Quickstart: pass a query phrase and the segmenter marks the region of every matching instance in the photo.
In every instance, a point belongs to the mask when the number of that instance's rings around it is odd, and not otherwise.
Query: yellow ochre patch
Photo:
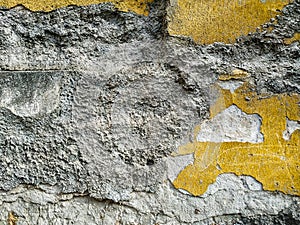
[[[289,0],[211,0],[171,0],[171,6],[169,12],[170,22],[168,25],[168,30],[171,35],[182,35],[192,37],[195,42],[203,44],[209,44],[216,42],[233,43],[240,35],[246,35],[250,32],[256,31],[256,28],[265,23],[278,14],[283,7],[293,1]]]
[[[54,10],[58,8],[59,8],[71,5],[83,6],[85,5],[96,4],[106,2],[110,2],[114,4],[119,10],[127,12],[132,11],[138,14],[147,15],[148,15],[148,7],[147,9],[148,3],[154,2],[153,1],[155,0],[0,0],[0,5],[9,8],[13,7],[17,5],[22,5],[29,9],[33,11],[46,11],[46,12]]]
[[[300,39],[300,33],[296,32],[293,36],[294,37],[288,38],[287,37],[284,41],[284,43],[288,45],[294,43],[292,42],[297,42],[298,41],[299,43]]]
[[[196,196],[204,194],[210,184],[214,183],[218,175],[225,173],[233,173],[237,175],[246,175],[251,176],[263,184],[263,190],[274,191],[278,191],[288,194],[300,196],[300,130],[295,130],[291,135],[289,140],[283,139],[283,133],[286,129],[287,125],[287,120],[300,121],[300,94],[278,94],[274,95],[258,94],[252,90],[255,88],[245,81],[240,87],[236,89],[233,93],[228,90],[224,90],[218,85],[215,87],[218,91],[218,98],[212,106],[210,112],[212,118],[230,106],[235,105],[247,114],[257,114],[262,118],[261,131],[264,137],[263,142],[259,143],[237,142],[223,142],[219,143],[209,142],[199,142],[196,138],[196,134],[193,142],[180,147],[178,154],[182,155],[194,153],[194,163],[185,167],[174,181],[174,186],[179,189],[183,189]],[[233,79],[244,76],[242,73],[238,75],[233,73],[232,76]],[[222,75],[219,80],[228,80],[230,75],[226,76]],[[202,127],[197,126],[195,130],[198,134]]]

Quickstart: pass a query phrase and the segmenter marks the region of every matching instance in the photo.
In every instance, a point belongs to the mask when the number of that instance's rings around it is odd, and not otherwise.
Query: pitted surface
[[[195,89],[187,90],[178,80],[178,75],[173,73],[170,69],[158,64],[143,64],[128,70],[122,71],[118,74],[112,76],[105,84],[101,92],[100,104],[100,109],[108,111],[111,110],[111,117],[109,122],[112,135],[111,140],[114,144],[112,151],[117,151],[122,159],[127,163],[131,164],[137,163],[143,165],[152,165],[159,159],[168,156],[182,141],[182,137],[187,135],[189,131],[185,126],[191,121],[197,120],[199,111],[204,100],[199,89]]]
[[[166,1],[158,0],[149,5],[149,16],[118,11],[111,3],[78,7],[72,6],[46,13],[29,11],[21,6],[0,11],[0,87],[1,91],[0,110],[0,162],[1,166],[0,185],[0,221],[4,224],[17,218],[17,224],[214,224],[299,224],[299,197],[268,191],[254,177],[229,174],[220,175],[204,195],[197,197],[186,195],[183,190],[177,190],[170,181],[186,166],[193,162],[194,156],[190,154],[185,157],[177,156],[179,147],[194,139],[193,131],[196,125],[209,118],[209,106],[214,100],[209,90],[210,86],[216,83],[219,76],[230,73],[233,69],[240,69],[249,73],[248,81],[259,95],[270,95],[288,93],[300,93],[299,78],[299,45],[296,34],[300,32],[299,0],[295,1],[284,8],[275,23],[262,25],[262,30],[239,38],[235,44],[214,43],[206,46],[197,45],[185,37],[173,37],[166,33]],[[230,81],[223,88],[233,92],[240,87],[237,80],[235,87]],[[297,129],[292,135],[299,134]]]

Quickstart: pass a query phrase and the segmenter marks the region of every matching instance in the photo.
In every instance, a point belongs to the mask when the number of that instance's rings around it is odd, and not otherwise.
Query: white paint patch
[[[231,93],[234,93],[236,89],[237,89],[245,82],[239,81],[222,81],[224,82],[220,82],[217,84],[221,87],[223,88],[221,89],[230,90]]]
[[[244,182],[244,186],[250,190],[255,191],[259,191],[263,190],[263,187],[261,183],[257,181],[254,177],[250,176],[240,176],[240,177]]]
[[[213,195],[219,191],[223,190],[232,191],[246,190],[257,191],[262,191],[263,189],[262,184],[252,177],[250,176],[236,176],[235,174],[229,173],[223,173],[225,174],[220,174],[217,178],[215,182],[209,185],[207,190],[202,196],[202,197],[206,197],[210,195]]]
[[[300,121],[297,121],[289,120],[287,117],[286,122],[286,129],[283,133],[283,138],[288,141],[289,139],[290,141],[291,136],[296,130],[300,130]]]
[[[244,113],[241,109],[234,105],[232,105],[220,113],[210,120],[206,121],[201,125],[201,129],[197,137],[197,141],[202,142],[212,142],[216,143],[229,142],[240,142],[259,143],[263,142],[263,135],[260,131],[261,123],[261,117],[256,114],[248,114]]]
[[[172,182],[177,178],[179,174],[184,168],[190,164],[192,164],[194,160],[194,158],[193,154],[187,154],[189,155],[185,155],[173,157],[168,158],[167,164],[168,166],[168,177],[171,182]]]

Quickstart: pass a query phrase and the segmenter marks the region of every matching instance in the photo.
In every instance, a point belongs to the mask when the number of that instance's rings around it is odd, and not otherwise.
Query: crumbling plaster
[[[300,32],[300,1],[296,0],[283,8],[270,29],[268,21],[256,32],[240,37],[233,44],[215,43],[208,45],[197,44],[186,33],[173,37],[168,24],[173,12],[166,1],[157,0],[147,6],[148,16],[137,14],[129,6],[122,12],[109,3],[64,7],[48,12],[33,12],[21,6],[10,9],[4,7],[0,12],[0,88],[1,92],[0,111],[0,170],[1,204],[0,219],[3,224],[186,224],[299,224],[299,197],[294,194],[285,194],[281,191],[264,191],[263,184],[251,176],[238,176],[232,173],[220,174],[208,187],[205,193],[195,197],[171,183],[186,165],[191,165],[196,156],[192,154],[176,157],[184,145],[194,140],[195,127],[211,117],[210,107],[215,103],[217,97],[210,87],[226,81],[226,76],[237,69],[248,72],[247,81],[257,95],[282,96],[300,93],[299,78],[299,44],[296,34]],[[228,93],[233,93],[241,87],[241,83],[233,87],[229,85]],[[220,108],[213,113],[220,113]],[[297,130],[293,135],[300,135]],[[296,121],[295,117],[288,120]]]

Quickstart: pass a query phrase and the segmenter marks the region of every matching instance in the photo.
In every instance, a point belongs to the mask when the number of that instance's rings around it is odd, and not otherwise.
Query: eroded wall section
[[[284,0],[217,0],[213,1],[195,0],[110,0],[61,0],[55,1],[29,0],[0,1],[0,224],[18,225],[77,224],[116,224],[164,224],[168,225],[209,224],[241,224],[288,225],[300,223],[300,166],[299,161],[300,121],[300,65],[299,60],[300,2]]]

